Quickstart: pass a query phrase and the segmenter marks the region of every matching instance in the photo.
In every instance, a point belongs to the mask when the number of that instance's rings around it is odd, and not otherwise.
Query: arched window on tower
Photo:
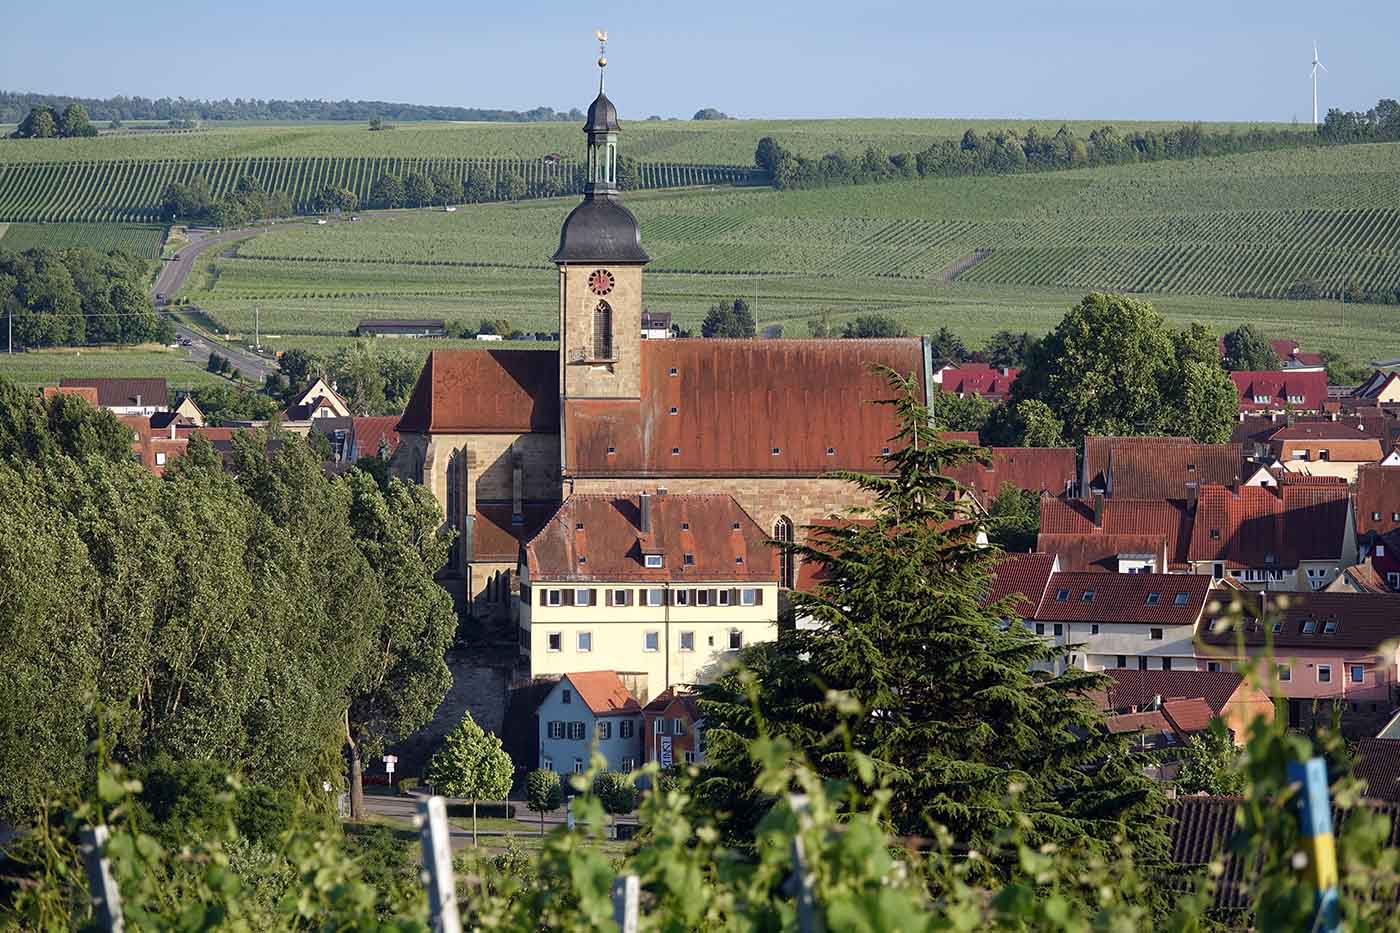
[[[609,360],[613,358],[613,332],[612,309],[606,301],[600,301],[595,308],[593,315],[593,356],[595,360]]]
[[[779,586],[788,590],[793,587],[795,579],[795,554],[787,550],[782,550],[779,556]],[[775,523],[773,535],[774,540],[783,545],[788,545],[794,543],[794,526],[792,520],[786,516],[780,516]]]

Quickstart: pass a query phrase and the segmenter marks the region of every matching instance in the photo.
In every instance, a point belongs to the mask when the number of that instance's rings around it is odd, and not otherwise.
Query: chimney
[[[651,531],[651,518],[652,496],[645,492],[639,494],[639,529],[642,534],[649,534]]]
[[[135,394],[135,407],[140,408],[142,404],[142,394]]]
[[[1160,694],[1155,694],[1152,700],[1150,708],[1152,710],[1160,710],[1162,707],[1163,699]]]
[[[1100,492],[1095,492],[1092,499],[1093,505],[1093,523],[1096,528],[1103,528],[1104,495]]]

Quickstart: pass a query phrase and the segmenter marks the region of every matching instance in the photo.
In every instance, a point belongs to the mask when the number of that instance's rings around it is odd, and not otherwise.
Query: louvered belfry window
[[[612,309],[606,301],[600,301],[594,310],[593,319],[593,357],[597,360],[608,360],[613,358],[612,319]]]

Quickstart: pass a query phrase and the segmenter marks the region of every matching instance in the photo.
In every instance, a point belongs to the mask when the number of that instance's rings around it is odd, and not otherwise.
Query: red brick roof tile
[[[1042,534],[1102,536],[1124,535],[1166,538],[1169,561],[1174,565],[1184,564],[1188,559],[1188,547],[1191,539],[1192,519],[1184,500],[1142,500],[1111,498],[1102,502],[1101,525],[1095,525],[1093,503],[1046,498],[1041,500],[1041,519],[1040,530]]]
[[[939,386],[941,391],[963,395],[974,395],[996,400],[1004,399],[1008,396],[1021,370],[1017,368],[996,368],[983,363],[966,363],[943,369]]]
[[[1194,625],[1200,617],[1210,593],[1212,578],[1204,575],[1155,573],[1151,574],[1105,574],[1090,572],[1060,572],[1052,575],[1033,618],[1037,621],[1127,623],[1172,625]]]
[[[1237,389],[1240,411],[1281,410],[1287,407],[1295,409],[1321,410],[1328,397],[1326,371],[1279,371],[1236,371],[1229,374]],[[1290,398],[1302,400],[1289,402]]]
[[[1345,486],[1285,484],[1278,487],[1242,487],[1236,491],[1215,485],[1200,488],[1188,554],[1191,561],[1221,561],[1235,567],[1258,568],[1296,568],[1300,560],[1332,560],[1340,555],[1347,530],[1348,492]]]
[[[641,712],[641,706],[628,690],[616,672],[609,670],[605,671],[573,672],[563,675],[595,716],[637,714]]]
[[[1153,733],[1164,733],[1174,731],[1161,711],[1153,711],[1105,716],[1104,722],[1110,733],[1123,734],[1142,732]]]
[[[1277,649],[1311,648],[1373,651],[1384,642],[1400,639],[1400,594],[1317,591],[1273,594],[1239,593],[1248,618],[1240,624],[1245,644],[1252,647],[1263,645],[1271,637]],[[1203,627],[1199,641],[1211,646],[1228,649],[1234,646],[1240,633],[1221,624]]]
[[[1171,563],[1168,538],[1163,535],[1056,534],[1042,534],[1038,536],[1036,551],[1058,557],[1061,571],[1074,571],[1119,572],[1118,556],[1150,554],[1156,558],[1156,565],[1159,570],[1169,569]]]
[[[651,495],[652,546],[663,555],[663,568],[645,568],[640,544],[639,498],[592,495],[572,495],[526,545],[526,556],[531,580],[557,582],[666,581],[777,583],[778,575],[777,553],[766,534],[729,495]]]
[[[1087,496],[1091,487],[1105,488],[1108,478],[1111,451],[1116,448],[1121,451],[1134,450],[1153,450],[1193,444],[1192,438],[1175,436],[1150,436],[1134,437],[1112,436],[1085,436],[1083,443],[1082,485],[1081,494]]]
[[[142,406],[168,407],[169,397],[167,382],[164,378],[63,378],[60,384],[62,388],[96,388],[98,396],[98,404],[103,407],[126,407],[135,406],[139,397]]]
[[[1400,526],[1396,516],[1400,514],[1400,466],[1384,466],[1376,464],[1362,464],[1357,473],[1355,500],[1357,533],[1363,535],[1374,532],[1384,534]]]
[[[1400,804],[1400,740],[1381,738],[1362,738],[1357,745],[1353,774],[1366,784],[1364,795],[1369,798]]]
[[[1216,714],[1204,698],[1177,698],[1164,700],[1162,706],[1163,712],[1177,733],[1183,736],[1192,733],[1202,732],[1209,728],[1211,721]]]
[[[987,448],[991,463],[974,462],[961,465],[951,470],[948,475],[969,487],[977,499],[984,507],[1008,484],[1018,489],[1058,496],[1065,495],[1075,478],[1076,468],[1075,451],[1071,448],[998,448]]]
[[[890,446],[896,427],[892,407],[874,404],[893,395],[884,377],[870,367],[879,363],[922,382],[923,349],[918,339],[856,340],[700,340],[672,339],[641,342],[641,400],[569,400],[565,414],[564,468],[574,475],[820,475],[835,469],[879,470],[882,449]]]
[[[359,457],[378,457],[381,440],[386,444],[387,452],[391,457],[398,446],[400,439],[397,429],[398,416],[367,416],[351,418],[355,447]]]
[[[1239,444],[1199,444],[1190,442],[1147,446],[1112,442],[1109,451],[1108,476],[1109,484],[1107,494],[1115,498],[1144,499],[1185,499],[1191,487],[1211,483],[1223,485],[1238,485],[1241,480],[1242,449]]]
[[[1054,555],[1036,553],[1008,555],[998,563],[994,571],[992,585],[986,600],[988,605],[1005,599],[1014,598],[1013,606],[1023,619],[1031,617],[1042,598],[1055,567]]]
[[[559,427],[559,377],[557,352],[532,350],[435,350],[430,353],[396,429],[401,433],[493,433],[556,432]]]
[[[1100,696],[1102,709],[1121,711],[1145,708],[1158,697],[1165,699],[1201,699],[1213,714],[1219,715],[1245,679],[1240,673],[1229,671],[1181,671],[1110,669],[1103,672],[1113,680],[1106,693]]]
[[[472,532],[472,559],[478,561],[517,562],[521,544],[533,538],[557,510],[558,506],[526,504],[522,508],[524,522],[518,525],[512,523],[513,507],[507,504],[487,504],[478,506]]]

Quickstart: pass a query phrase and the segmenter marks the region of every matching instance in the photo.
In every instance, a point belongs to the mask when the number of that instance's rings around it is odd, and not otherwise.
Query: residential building
[[[1355,478],[1355,496],[1356,530],[1358,535],[1367,538],[1378,535],[1386,535],[1400,527],[1400,466],[1383,465],[1379,463],[1360,465]]]
[[[444,320],[436,319],[411,320],[407,319],[371,319],[361,321],[358,325],[356,331],[357,336],[407,337],[445,337],[447,332]]]
[[[1236,371],[1229,374],[1237,389],[1240,411],[1247,412],[1323,411],[1328,398],[1326,371],[1283,370],[1277,371]]]
[[[1041,553],[1006,555],[997,563],[986,599],[987,605],[1008,601],[1006,622],[1022,622],[1033,619],[1052,577],[1060,568],[1054,555]]]
[[[1353,399],[1365,400],[1376,404],[1400,402],[1400,375],[1393,371],[1383,371],[1378,369],[1369,377],[1352,391],[1351,395]]]
[[[134,415],[117,415],[117,419],[133,431],[133,457],[157,476],[163,475],[165,468],[184,452],[189,439],[179,433],[180,421],[174,418],[173,412],[162,412],[152,416]]]
[[[1207,661],[1200,670],[1152,670],[1112,669],[1104,671],[1111,679],[1108,689],[1096,697],[1103,711],[1119,715],[1157,711],[1168,717],[1172,729],[1180,736],[1204,730],[1212,719],[1219,718],[1232,734],[1236,743],[1243,745],[1250,724],[1256,719],[1273,720],[1276,709],[1269,693],[1218,661]]]
[[[971,395],[994,401],[1005,401],[1021,371],[1017,368],[993,367],[986,364],[970,362],[945,366],[933,374],[933,381],[941,391],[955,394],[961,397]]]
[[[563,673],[537,709],[540,767],[563,774],[582,773],[587,770],[594,747],[607,759],[607,770],[626,773],[638,768],[641,758],[642,707],[617,672],[610,670]]]
[[[1288,471],[1308,475],[1339,477],[1349,482],[1355,481],[1360,465],[1379,462],[1383,454],[1381,439],[1359,428],[1337,421],[1315,421],[1285,425],[1271,434],[1268,441],[1268,457]]]
[[[994,448],[984,448],[989,462],[970,462],[951,468],[947,474],[965,485],[979,509],[985,512],[1005,485],[1047,496],[1064,497],[1072,487],[1076,471],[1075,452],[1072,448]],[[953,439],[968,440],[962,437]]]
[[[1150,573],[1106,574],[1093,572],[1060,572],[1052,574],[1033,616],[1026,622],[1036,634],[1067,650],[1066,666],[1093,671],[1134,668],[1141,670],[1193,670],[1197,668],[1194,637],[1211,591],[1212,579],[1199,575]]]
[[[692,764],[704,764],[702,737],[703,722],[693,693],[668,688],[650,701],[643,709],[643,761],[656,762],[664,769]]]
[[[400,438],[396,428],[399,416],[359,416],[352,418],[350,442],[347,458],[352,463],[362,458],[379,458],[387,461],[391,459],[398,446]]]
[[[1269,593],[1251,594],[1245,601],[1247,618],[1239,624],[1240,632],[1218,620],[1203,628],[1197,649],[1203,663],[1235,664],[1263,657],[1271,641],[1279,691],[1286,697],[1289,726],[1302,727],[1329,720],[1334,706],[1340,710],[1346,729],[1371,734],[1392,715],[1400,674],[1395,640],[1400,638],[1400,596],[1359,593],[1316,592],[1287,594],[1284,600]],[[1237,642],[1242,633],[1245,655],[1241,658]]]
[[[205,426],[207,420],[202,410],[191,396],[187,394],[182,396],[174,410],[175,414],[188,423],[201,427]]]
[[[672,337],[672,316],[670,312],[654,312],[644,309],[641,314],[641,339],[668,339]]]
[[[349,418],[351,413],[349,403],[341,396],[322,378],[318,378],[282,412],[282,427],[295,433],[309,434],[312,420],[326,418]]]
[[[1353,770],[1353,775],[1364,783],[1363,797],[1392,804],[1400,803],[1400,739],[1377,737],[1360,739],[1355,750]]]
[[[1093,570],[1116,573],[1189,571],[1188,557],[1192,530],[1192,513],[1187,501],[1174,499],[1142,500],[1111,498],[1095,495],[1091,501],[1042,499],[1037,551],[1057,555],[1062,571]]]
[[[97,405],[119,415],[140,415],[148,417],[169,407],[169,394],[166,380],[162,378],[64,378],[60,384],[60,389],[85,388],[97,389]]]
[[[1241,444],[1201,444],[1184,437],[1139,437],[1089,436],[1084,439],[1084,454],[1079,486],[1081,498],[1089,499],[1097,492],[1109,498],[1149,500],[1154,499],[1187,499],[1192,490],[1206,484],[1237,485],[1241,480],[1243,456]]]
[[[519,570],[520,592],[519,622],[521,651],[528,655],[532,676],[566,672],[590,664],[647,674],[649,691],[713,679],[743,646],[777,638],[779,559],[765,533],[729,495],[643,494],[625,497],[583,494],[571,496],[525,546]]]
[[[1200,488],[1192,524],[1188,555],[1192,572],[1211,575],[1217,579],[1230,578],[1252,589],[1304,592],[1323,589],[1345,567],[1356,564],[1358,554],[1351,501],[1346,486],[1338,484],[1305,484],[1283,483],[1276,486],[1243,486],[1236,490],[1213,485]]]

